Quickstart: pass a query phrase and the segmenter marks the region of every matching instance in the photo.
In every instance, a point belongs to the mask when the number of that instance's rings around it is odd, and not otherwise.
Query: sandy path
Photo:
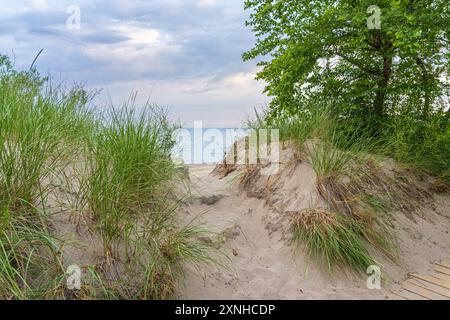
[[[184,216],[187,220],[199,215],[199,220],[207,224],[210,229],[216,230],[225,236],[219,238],[220,247],[231,260],[224,261],[228,269],[220,267],[203,267],[199,270],[189,269],[185,285],[179,294],[183,299],[349,299],[353,298],[384,299],[388,294],[388,290],[368,290],[366,284],[367,278],[349,274],[339,273],[332,278],[327,271],[321,270],[305,256],[302,250],[295,251],[284,238],[284,231],[281,223],[273,223],[276,214],[266,207],[261,199],[250,198],[233,186],[233,177],[221,180],[209,175],[214,166],[199,166],[190,168],[193,200],[184,210]]]

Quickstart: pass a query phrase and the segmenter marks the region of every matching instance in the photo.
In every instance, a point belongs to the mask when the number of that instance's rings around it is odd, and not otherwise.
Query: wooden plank
[[[419,275],[417,274],[413,274],[412,277],[417,278],[424,281],[428,282],[450,290],[450,281],[448,281],[430,276]]]
[[[407,281],[403,283],[402,288],[405,290],[409,291],[418,295],[428,300],[436,300],[444,298],[444,297],[439,296],[425,288],[421,287],[418,286],[411,282]]]
[[[403,296],[399,293],[398,293],[391,291],[392,294],[398,298],[400,298],[402,300],[411,300],[408,298]]]
[[[439,273],[434,276],[435,277],[439,279],[444,280],[445,280],[450,282],[450,276],[443,274]]]
[[[444,262],[436,263],[437,264],[443,267],[450,269],[450,261],[442,261]]]
[[[414,293],[404,290],[403,290],[398,293],[395,294],[405,299],[408,300],[425,300],[424,298]]]
[[[435,265],[433,268],[434,270],[438,272],[446,275],[450,275],[450,269],[449,269],[445,267],[443,267],[439,265]]]
[[[414,285],[430,291],[438,295],[437,299],[442,299],[449,300],[450,298],[450,290],[445,289],[436,285],[429,284],[418,280],[412,279],[411,279],[406,282],[413,284]]]

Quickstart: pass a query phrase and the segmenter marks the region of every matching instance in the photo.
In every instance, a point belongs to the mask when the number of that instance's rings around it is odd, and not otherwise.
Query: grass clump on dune
[[[88,110],[92,96],[80,87],[69,89],[53,85],[34,70],[16,72],[6,56],[0,57],[0,299],[59,299],[72,298],[95,299],[166,299],[174,297],[186,263],[194,264],[212,261],[207,254],[209,247],[195,239],[206,232],[194,225],[179,226],[176,213],[181,199],[173,191],[174,184],[178,182],[176,166],[171,162],[172,134],[175,127],[169,123],[164,112],[156,108],[147,107],[141,112],[136,112],[126,105],[119,109],[112,107],[106,117],[101,117]],[[68,292],[65,284],[67,263],[79,263],[65,249],[66,239],[57,239],[57,227],[52,221],[55,209],[69,221],[74,217],[89,230],[94,237],[101,239],[102,259],[84,267],[88,272],[84,276],[81,290]],[[90,253],[96,251],[89,239],[78,239]],[[74,202],[66,204],[58,200],[62,193]]]
[[[368,266],[373,265],[374,261],[370,255],[360,234],[359,226],[344,216],[329,211],[309,209],[299,212],[294,215],[292,220],[294,239],[305,243],[311,256],[320,260],[324,260],[330,270],[337,265],[347,265],[357,269],[366,270]]]
[[[71,155],[80,141],[77,137],[88,127],[87,112],[81,108],[90,97],[79,87],[69,91],[53,88],[33,70],[16,72],[6,57],[0,55],[0,234],[0,297],[7,299],[53,298],[61,295],[61,282],[64,272],[61,262],[61,244],[49,231],[48,215],[44,204],[48,196],[54,189],[53,181],[62,178],[61,174],[71,161]]]
[[[182,178],[171,158],[171,152],[173,145],[172,133],[176,127],[169,123],[163,110],[149,106],[138,114],[126,105],[119,111],[113,110],[91,138],[88,144],[86,173],[81,175],[80,200],[93,218],[93,229],[100,235],[107,264],[106,269],[118,269],[128,270],[122,278],[108,284],[118,297],[129,299],[163,299],[172,298],[186,262],[198,263],[211,261],[206,253],[209,247],[196,240],[205,232],[194,226],[177,227],[176,213],[179,203],[172,191],[174,184]],[[112,270],[106,270],[107,275]]]
[[[41,221],[32,217],[16,217],[17,213],[8,212],[4,207],[2,214],[0,225],[0,299],[8,300],[15,299],[52,299],[61,297],[63,291],[64,269],[62,265],[61,248],[59,241],[50,235],[48,231],[43,225]]]
[[[396,259],[398,253],[395,236],[392,229],[391,216],[393,211],[398,210],[410,215],[418,209],[431,194],[420,182],[414,172],[402,169],[399,165],[389,161],[386,156],[402,152],[402,148],[396,149],[401,142],[396,136],[379,131],[375,133],[370,131],[371,126],[352,119],[335,118],[329,108],[316,107],[285,119],[281,117],[273,119],[266,115],[264,117],[257,115],[257,120],[250,125],[254,128],[280,128],[280,137],[282,141],[292,141],[302,155],[303,160],[309,163],[315,172],[318,195],[326,202],[327,209],[311,209],[295,216],[292,227],[296,240],[306,244],[310,253],[315,257],[321,257],[331,267],[335,264],[346,264],[353,268],[366,271],[368,261],[375,261],[368,252],[379,251],[391,259]],[[443,148],[432,155],[441,154],[433,160],[439,162],[447,150]],[[431,135],[428,146],[433,144]],[[403,159],[407,162],[405,157],[394,157],[398,159]],[[303,224],[300,219],[306,220]]]
[[[81,141],[80,136],[90,126],[87,120],[88,112],[83,107],[89,97],[82,89],[77,88],[67,92],[46,86],[34,71],[24,72],[15,72],[8,63],[0,72],[0,101],[1,105],[0,124],[0,205],[14,209],[25,208],[37,205],[43,195],[48,194],[48,181],[59,174],[70,161],[71,156]]]
[[[397,248],[391,222],[391,215],[393,210],[402,210],[409,213],[415,211],[429,194],[414,178],[386,168],[373,156],[367,151],[377,150],[380,146],[365,137],[342,135],[333,128],[331,132],[315,140],[310,140],[305,143],[305,153],[306,159],[311,165],[317,176],[317,189],[318,193],[328,206],[329,210],[351,227],[345,229],[344,234],[341,224],[338,233],[347,235],[344,239],[353,241],[356,248],[366,247],[378,250],[391,259],[395,259],[397,255]],[[357,255],[348,255],[346,260],[342,260],[352,267],[365,271],[369,265],[360,264],[361,258]],[[305,237],[312,237],[307,242],[308,246],[314,246],[314,251],[319,252],[319,246],[313,244],[318,235],[305,233]],[[332,255],[328,250],[335,250],[335,255],[340,256],[338,247],[332,245],[322,247],[328,251],[323,253],[324,256]],[[321,240],[336,244],[335,239],[322,237]],[[344,242],[340,246],[346,247],[350,244]],[[332,223],[328,228],[337,228]]]
[[[153,203],[166,195],[168,183],[174,176],[176,171],[170,157],[172,145],[171,134],[173,130],[164,115],[155,110],[147,109],[137,114],[126,106],[120,111],[111,111],[104,122],[100,124],[88,143],[86,172],[80,175],[81,181],[81,194],[94,219],[99,223],[98,230],[102,235],[107,251],[111,251],[116,237],[122,238],[128,234],[138,214],[151,209]]]

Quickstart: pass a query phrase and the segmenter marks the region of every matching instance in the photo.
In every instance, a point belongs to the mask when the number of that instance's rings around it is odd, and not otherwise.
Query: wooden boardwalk
[[[399,293],[395,293],[399,298],[407,300],[450,300],[450,260],[445,262],[436,263],[433,265],[434,275],[427,275],[411,274],[409,279],[404,282]]]

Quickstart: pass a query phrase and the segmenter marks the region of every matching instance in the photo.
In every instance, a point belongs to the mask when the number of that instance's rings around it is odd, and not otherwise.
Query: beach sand
[[[315,194],[314,176],[308,166],[299,163],[281,174],[276,183],[281,186],[272,195],[258,197],[258,182],[250,183],[250,187],[244,190],[238,186],[239,173],[235,172],[222,179],[211,174],[215,166],[207,165],[189,167],[191,198],[182,209],[180,215],[182,220],[187,222],[195,219],[196,223],[202,223],[216,234],[205,240],[214,243],[227,257],[217,256],[222,266],[202,266],[198,268],[189,267],[186,273],[186,278],[177,295],[184,299],[397,299],[396,293],[410,272],[425,273],[431,270],[432,263],[450,258],[450,197],[446,195],[436,195],[433,202],[425,205],[421,212],[409,216],[403,213],[394,214],[394,225],[400,251],[399,259],[395,263],[381,256],[374,255],[382,270],[382,290],[371,290],[367,288],[368,275],[355,273],[346,269],[333,270],[332,273],[309,258],[304,247],[295,247],[289,240],[289,217],[286,212],[316,205],[319,200]]]

